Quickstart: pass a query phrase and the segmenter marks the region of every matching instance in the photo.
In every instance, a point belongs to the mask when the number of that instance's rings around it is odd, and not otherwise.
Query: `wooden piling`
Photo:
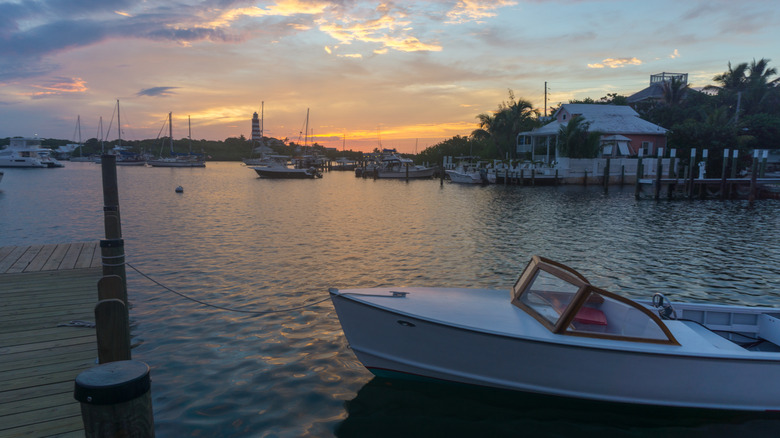
[[[642,150],[640,149],[638,156],[636,175],[635,190],[635,199],[640,199],[641,189],[641,180],[644,172],[643,171],[642,154]]]
[[[85,434],[86,438],[99,437],[126,437],[149,438],[155,436],[152,410],[150,369],[148,365],[138,361],[127,360],[103,364],[85,371],[78,375],[75,383],[74,398],[81,403],[82,420],[85,426]]]

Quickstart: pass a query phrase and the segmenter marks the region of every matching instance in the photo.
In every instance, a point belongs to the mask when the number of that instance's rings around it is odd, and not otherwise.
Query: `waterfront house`
[[[558,134],[561,127],[566,125],[574,116],[581,116],[589,126],[590,132],[600,132],[602,157],[621,157],[636,156],[641,149],[644,156],[655,155],[658,149],[666,147],[666,129],[640,118],[638,113],[629,106],[590,104],[565,104],[553,115],[553,121],[539,128],[518,134],[517,143],[518,154],[531,152],[533,161],[541,160],[547,162],[557,161],[557,154],[555,148]],[[539,158],[543,153],[545,158]]]
[[[651,74],[649,86],[646,88],[637,92],[626,98],[627,102],[634,108],[637,104],[646,103],[654,104],[666,101],[665,100],[664,85],[673,80],[679,81],[681,87],[685,87],[688,83],[688,73],[675,73],[664,72],[652,75]],[[688,91],[685,90],[680,98],[684,98]]]

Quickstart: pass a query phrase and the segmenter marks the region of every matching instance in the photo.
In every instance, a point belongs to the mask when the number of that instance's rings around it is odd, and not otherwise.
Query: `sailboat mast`
[[[120,112],[119,99],[117,99],[117,112],[118,132],[118,145],[121,149],[121,125]]]
[[[304,147],[306,147],[308,142],[308,134],[309,114],[309,108],[307,108],[307,113],[305,125],[304,145]]]
[[[188,136],[189,148],[189,152],[190,156],[192,154],[192,150],[191,145],[192,147],[191,140],[191,117],[192,116],[188,115]]]
[[[172,112],[169,112],[169,117],[168,121],[169,127],[170,146],[170,150],[172,156],[174,152],[173,144],[172,127]]]
[[[102,116],[100,116],[99,121],[99,135],[101,143],[101,154],[105,154],[104,145],[104,137],[102,120]]]
[[[260,140],[261,144],[264,144],[264,140],[263,142],[264,136],[264,101],[261,101],[261,110],[260,131]]]

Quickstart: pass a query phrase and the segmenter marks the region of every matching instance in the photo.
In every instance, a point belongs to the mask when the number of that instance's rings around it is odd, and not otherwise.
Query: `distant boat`
[[[463,157],[455,157],[459,160],[459,164],[453,169],[448,169],[445,171],[453,183],[464,184],[482,184],[487,182],[487,174],[486,170],[482,171],[471,161],[472,157],[467,156]]]
[[[321,178],[322,174],[314,167],[306,168],[291,168],[286,163],[286,156],[283,159],[279,158],[267,165],[250,167],[251,169],[255,170],[260,178],[279,179],[306,179]]]
[[[402,157],[398,154],[395,149],[385,149],[386,153],[382,155],[382,160],[375,172],[378,178],[387,179],[396,179],[413,178],[417,179],[433,177],[435,169],[431,167],[427,167],[419,165],[415,165],[412,159]]]
[[[161,157],[157,159],[147,161],[148,164],[153,167],[205,167],[205,163],[203,154],[193,154],[191,151],[191,142],[189,153],[178,153],[174,151],[172,129],[172,113],[169,112],[168,119],[170,146],[170,157]],[[189,137],[191,139],[191,133]]]
[[[52,149],[41,148],[41,140],[36,138],[12,138],[8,147],[4,149],[0,150],[0,167],[29,168],[44,168],[63,167],[62,163],[52,157]]]

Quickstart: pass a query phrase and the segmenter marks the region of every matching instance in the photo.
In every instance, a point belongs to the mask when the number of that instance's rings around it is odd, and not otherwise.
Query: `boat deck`
[[[71,321],[94,321],[94,306],[97,302],[97,282],[102,276],[100,265],[100,250],[97,242],[64,244],[0,247],[0,362],[3,383],[0,387],[0,437],[29,436],[84,436],[79,403],[73,398],[74,380],[80,372],[95,365],[97,354],[95,329]]]

